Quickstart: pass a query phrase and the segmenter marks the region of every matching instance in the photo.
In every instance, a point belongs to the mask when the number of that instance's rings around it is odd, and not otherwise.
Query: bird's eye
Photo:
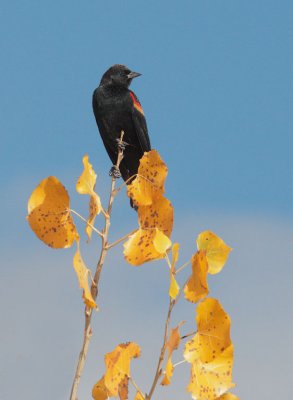
[[[126,70],[124,71],[125,75],[127,75],[132,71],[128,70]]]

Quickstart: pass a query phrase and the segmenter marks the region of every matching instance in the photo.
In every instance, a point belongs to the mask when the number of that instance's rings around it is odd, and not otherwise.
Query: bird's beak
[[[128,79],[132,79],[142,75],[141,73],[135,72],[131,72],[127,75]]]

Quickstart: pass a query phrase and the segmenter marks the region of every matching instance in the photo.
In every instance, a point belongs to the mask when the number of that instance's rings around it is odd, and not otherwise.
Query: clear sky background
[[[291,0],[221,1],[97,1],[11,1],[1,3],[0,20],[1,71],[0,77],[1,192],[0,343],[0,400],[16,398],[31,400],[67,399],[82,338],[83,310],[80,293],[72,267],[73,249],[56,251],[50,249],[37,240],[25,221],[27,198],[40,180],[49,175],[56,175],[70,191],[73,207],[86,215],[87,203],[85,198],[74,193],[75,182],[82,170],[81,158],[87,153],[99,176],[97,190],[105,197],[108,192],[110,163],[100,140],[91,107],[91,96],[104,71],[114,63],[122,63],[144,74],[131,85],[144,107],[153,148],[159,151],[169,168],[167,195],[175,207],[175,223],[173,240],[182,243],[181,262],[185,261],[195,250],[195,238],[201,230],[212,229],[234,248],[229,261],[222,273],[210,279],[211,296],[219,298],[232,320],[232,338],[235,344],[234,391],[242,399],[256,400],[281,398],[288,399],[292,396],[292,308],[293,189],[292,180],[293,4]],[[99,303],[101,310],[94,318],[94,334],[86,367],[80,388],[80,400],[90,398],[90,389],[103,371],[103,355],[121,342],[133,339],[142,346],[142,357],[133,363],[134,376],[144,391],[148,390],[155,370],[167,308],[168,272],[164,264],[159,262],[135,268],[124,263],[120,246],[110,256],[103,271]],[[123,193],[115,205],[111,239],[117,238],[136,227],[136,217]],[[159,389],[154,399],[190,399],[185,389],[189,375],[188,366],[182,365],[175,372],[174,382],[168,389]],[[186,332],[194,327],[194,306],[183,302],[174,314],[173,325],[182,319],[187,319]],[[82,244],[82,251],[88,265],[94,268],[97,259],[98,239],[94,239],[90,245]],[[178,351],[174,361],[180,361],[182,357]]]

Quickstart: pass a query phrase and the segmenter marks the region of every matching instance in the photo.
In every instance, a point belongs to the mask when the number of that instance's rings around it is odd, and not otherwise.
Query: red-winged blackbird
[[[140,76],[140,73],[133,72],[125,66],[116,64],[112,66],[104,73],[99,86],[93,93],[93,109],[95,117],[104,145],[113,164],[110,174],[117,178],[121,175],[125,181],[137,173],[139,165],[139,161],[145,152],[151,149],[146,122],[140,102],[134,93],[129,88],[133,78]],[[122,129],[124,132],[123,142],[125,142],[124,157],[120,165],[120,174],[115,167],[118,153],[118,141],[121,135]]]

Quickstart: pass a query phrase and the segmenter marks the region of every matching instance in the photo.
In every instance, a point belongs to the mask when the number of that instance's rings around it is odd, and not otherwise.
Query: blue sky
[[[232,314],[237,345],[235,370],[238,395],[252,399],[269,397],[272,392],[285,398],[289,396],[289,387],[277,368],[268,368],[268,362],[290,366],[287,348],[292,321],[288,320],[288,304],[292,303],[290,278],[292,282],[291,253],[293,236],[292,99],[293,1],[184,1],[113,2],[97,1],[24,2],[12,1],[1,4],[0,23],[1,69],[0,81],[1,93],[0,104],[2,212],[1,220],[2,254],[1,278],[4,320],[10,328],[2,334],[7,347],[14,346],[15,351],[5,355],[10,359],[0,369],[6,383],[0,390],[2,400],[11,398],[11,382],[16,379],[23,385],[14,385],[15,394],[31,400],[42,398],[65,399],[80,343],[82,307],[71,267],[72,251],[54,252],[36,240],[25,222],[27,198],[39,181],[50,174],[58,176],[71,193],[73,207],[86,214],[86,201],[74,193],[75,182],[81,171],[81,159],[86,152],[99,175],[98,190],[103,195],[107,194],[110,163],[101,143],[91,109],[91,95],[105,70],[114,63],[122,63],[143,74],[132,85],[144,108],[153,147],[159,151],[169,168],[167,195],[176,208],[174,238],[186,245],[185,258],[193,251],[194,238],[202,229],[213,229],[235,248],[229,266],[219,281],[224,287],[215,287],[216,293]],[[158,311],[151,315],[151,307],[162,299],[157,280],[164,278],[157,268],[145,266],[126,278],[136,287],[154,285],[154,300],[145,311],[155,323],[164,317]],[[56,381],[48,397],[42,396],[44,383],[23,389],[24,382],[41,381],[39,365],[50,375],[58,347],[67,349],[64,363],[68,376]],[[137,221],[123,194],[114,211],[118,222],[113,227],[115,237],[133,229]],[[274,348],[271,359],[264,350],[281,331],[271,326],[276,315],[284,329],[280,353]],[[54,336],[54,317],[75,331],[67,346],[68,335]],[[45,344],[31,327],[35,314],[49,335]],[[115,285],[112,313],[119,316],[113,304],[122,303]],[[95,263],[95,241],[89,248],[88,262]],[[259,345],[255,344],[246,327],[254,326]],[[168,400],[184,395],[180,389],[168,392]],[[131,272],[122,260],[121,247],[114,261]],[[53,284],[55,297],[51,309],[48,295]],[[14,291],[9,310],[7,303],[8,288]],[[134,301],[125,294],[125,306],[131,308]],[[261,369],[263,375],[261,384],[253,381]],[[84,399],[92,382],[82,387]],[[269,392],[265,386],[268,379],[275,388]],[[48,358],[45,367],[39,354]],[[72,290],[62,290],[71,281]],[[137,332],[140,339],[145,341],[143,332]],[[35,284],[39,278],[42,282],[41,289]],[[38,293],[38,302],[29,293]],[[22,371],[18,368],[21,353]],[[139,307],[144,307],[145,302],[138,302]]]

